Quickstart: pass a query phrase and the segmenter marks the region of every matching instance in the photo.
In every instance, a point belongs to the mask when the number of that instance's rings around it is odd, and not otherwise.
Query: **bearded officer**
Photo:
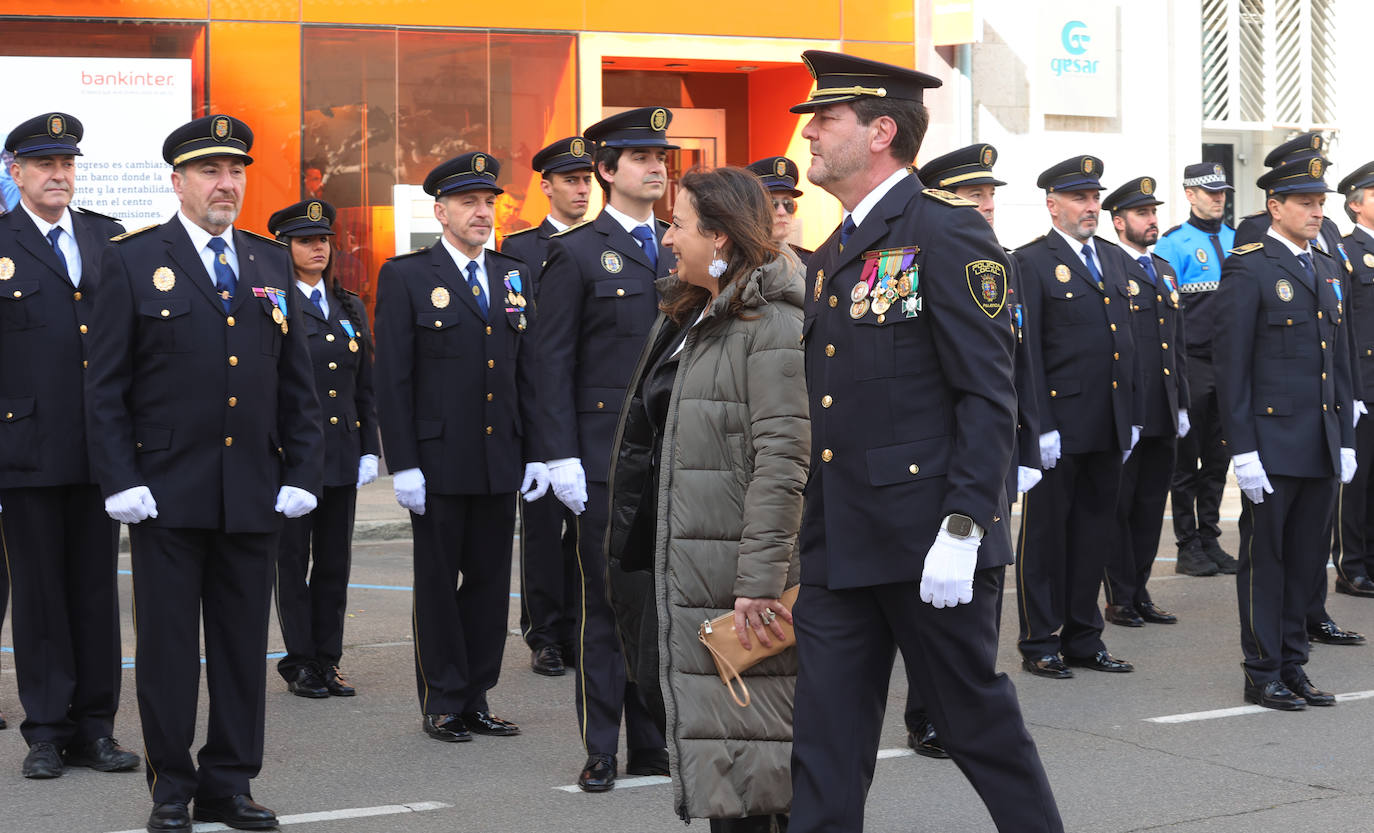
[[[747,169],[760,178],[769,194],[773,209],[773,242],[779,246],[789,246],[804,265],[813,252],[791,243],[790,239],[795,228],[796,200],[804,193],[797,188],[799,173],[796,163],[784,156],[772,156],[750,163]]]
[[[1374,161],[1358,168],[1340,181],[1338,189],[1345,199],[1345,212],[1354,225],[1352,232],[1344,238],[1344,246],[1353,270],[1349,281],[1344,282],[1346,318],[1355,354],[1352,376],[1358,376],[1363,390],[1374,390]],[[1333,537],[1332,559],[1336,568],[1335,590],[1340,593],[1365,598],[1374,597],[1374,582],[1369,575],[1374,568],[1374,496],[1370,475],[1374,468],[1374,420],[1360,419],[1356,421],[1357,468],[1353,480],[1339,490],[1339,534]]]

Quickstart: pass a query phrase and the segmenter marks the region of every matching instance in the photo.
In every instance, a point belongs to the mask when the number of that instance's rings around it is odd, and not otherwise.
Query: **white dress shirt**
[[[1296,256],[1304,254],[1311,255],[1311,246],[1301,247],[1294,243],[1277,231],[1271,226],[1266,233],[1268,236],[1280,241]]]
[[[300,292],[304,295],[307,302],[314,305],[314,302],[310,300],[311,293],[317,290],[321,292],[321,305],[323,314],[326,320],[329,318],[330,308],[328,297],[329,293],[326,289],[323,279],[317,284],[313,286],[301,280],[297,279],[296,284]]]
[[[885,195],[901,181],[910,175],[906,168],[901,168],[894,172],[859,201],[852,212],[848,212],[845,216],[852,217],[856,229]]]
[[[212,237],[217,236],[226,241],[227,247],[225,253],[228,262],[236,277],[241,275],[239,263],[235,249],[231,226],[219,235],[213,235],[178,211],[176,215],[186,230],[196,251],[202,262],[210,279],[212,288],[217,284],[214,267],[215,252],[207,246]]]
[[[57,223],[49,223],[29,209],[21,200],[21,206],[37,226],[40,233],[45,239],[53,227],[61,228],[63,233],[58,237],[58,246],[66,260],[69,277],[74,286],[79,286],[82,275],[82,262],[80,252],[74,234],[74,224],[69,210],[65,207]]]
[[[1057,233],[1068,243],[1070,247],[1078,256],[1083,265],[1087,268],[1087,261],[1082,251],[1083,246],[1088,246],[1093,255],[1094,264],[1099,274],[1101,274],[1102,268],[1102,262],[1094,244],[1094,240],[1090,237],[1087,241],[1080,241],[1060,229],[1056,226],[1052,226],[1053,230]]]
[[[477,280],[488,302],[489,310],[492,304],[488,280],[484,265],[485,257],[475,260],[465,255],[449,242],[446,237],[441,237],[441,242],[457,266],[464,282],[468,280],[467,264],[474,261],[477,265]]]

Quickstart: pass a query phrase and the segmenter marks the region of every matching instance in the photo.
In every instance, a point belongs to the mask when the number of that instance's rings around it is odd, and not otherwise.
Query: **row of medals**
[[[912,292],[912,281],[909,274],[904,274],[894,282],[890,276],[882,278],[872,287],[862,280],[855,284],[851,292],[852,305],[850,311],[851,318],[858,319],[863,317],[871,310],[874,314],[881,315],[885,314],[897,300],[909,297]]]

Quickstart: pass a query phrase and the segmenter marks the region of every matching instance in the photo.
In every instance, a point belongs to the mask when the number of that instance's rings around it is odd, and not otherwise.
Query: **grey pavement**
[[[1286,714],[1267,711],[1177,723],[1152,722],[1148,718],[1242,707],[1235,583],[1228,577],[1176,577],[1172,560],[1160,562],[1150,588],[1159,603],[1181,615],[1181,625],[1126,629],[1108,625],[1108,648],[1137,665],[1134,675],[1081,672],[1069,682],[1035,679],[1017,667],[1015,590],[1007,594],[999,665],[1014,681],[1069,831],[1200,833],[1279,830],[1366,831],[1374,828],[1374,753],[1370,747],[1374,698],[1346,700],[1333,708]],[[410,557],[406,518],[393,502],[387,477],[361,494],[357,522],[375,538],[356,544],[343,668],[361,692],[357,698],[311,701],[290,696],[270,661],[265,765],[253,788],[256,798],[290,819],[285,831],[496,833],[523,831],[679,831],[669,787],[659,782],[591,796],[557,789],[574,783],[582,758],[572,707],[573,678],[541,678],[528,671],[529,655],[518,635],[509,636],[503,678],[490,697],[495,713],[521,723],[523,735],[452,745],[429,741],[419,730],[410,633]],[[0,653],[0,704],[13,726],[0,734],[0,833],[105,833],[142,829],[149,806],[143,773],[104,774],[78,769],[50,782],[27,781],[18,775],[23,753],[12,653]],[[899,666],[893,676],[882,748],[866,814],[868,831],[987,831],[993,828],[984,808],[954,764],[903,754],[905,682]],[[1317,647],[1308,670],[1316,685],[1340,693],[1374,693],[1374,647]],[[1374,633],[1374,601],[1331,595],[1329,608],[1342,626]],[[124,672],[123,702],[115,733],[130,748],[142,750],[131,668]],[[122,577],[124,657],[134,656],[127,577]],[[1235,552],[1235,522],[1225,522],[1224,546]],[[1232,488],[1222,514],[1234,520],[1239,507]],[[1175,555],[1167,529],[1160,558]],[[510,625],[517,627],[519,598],[512,597]],[[282,650],[274,622],[269,651]],[[339,819],[359,810],[383,814]],[[12,645],[6,621],[0,645]],[[836,703],[835,718],[844,719],[845,703]],[[722,692],[722,708],[735,708]]]

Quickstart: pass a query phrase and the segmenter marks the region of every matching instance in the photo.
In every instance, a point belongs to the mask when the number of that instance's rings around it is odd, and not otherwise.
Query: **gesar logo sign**
[[[1039,19],[1035,70],[1033,76],[1040,108],[1043,113],[1077,116],[1110,117],[1117,115],[1120,95],[1118,87],[1119,39],[1118,5],[1111,1],[1092,4],[1044,0],[1045,14]]]
[[[1087,52],[1092,39],[1087,30],[1087,26],[1082,20],[1070,20],[1062,27],[1060,39],[1063,50],[1071,56],[1081,56]],[[1051,59],[1051,70],[1057,77],[1068,74],[1079,75],[1095,75],[1098,71],[1100,60],[1074,57],[1056,57]]]

